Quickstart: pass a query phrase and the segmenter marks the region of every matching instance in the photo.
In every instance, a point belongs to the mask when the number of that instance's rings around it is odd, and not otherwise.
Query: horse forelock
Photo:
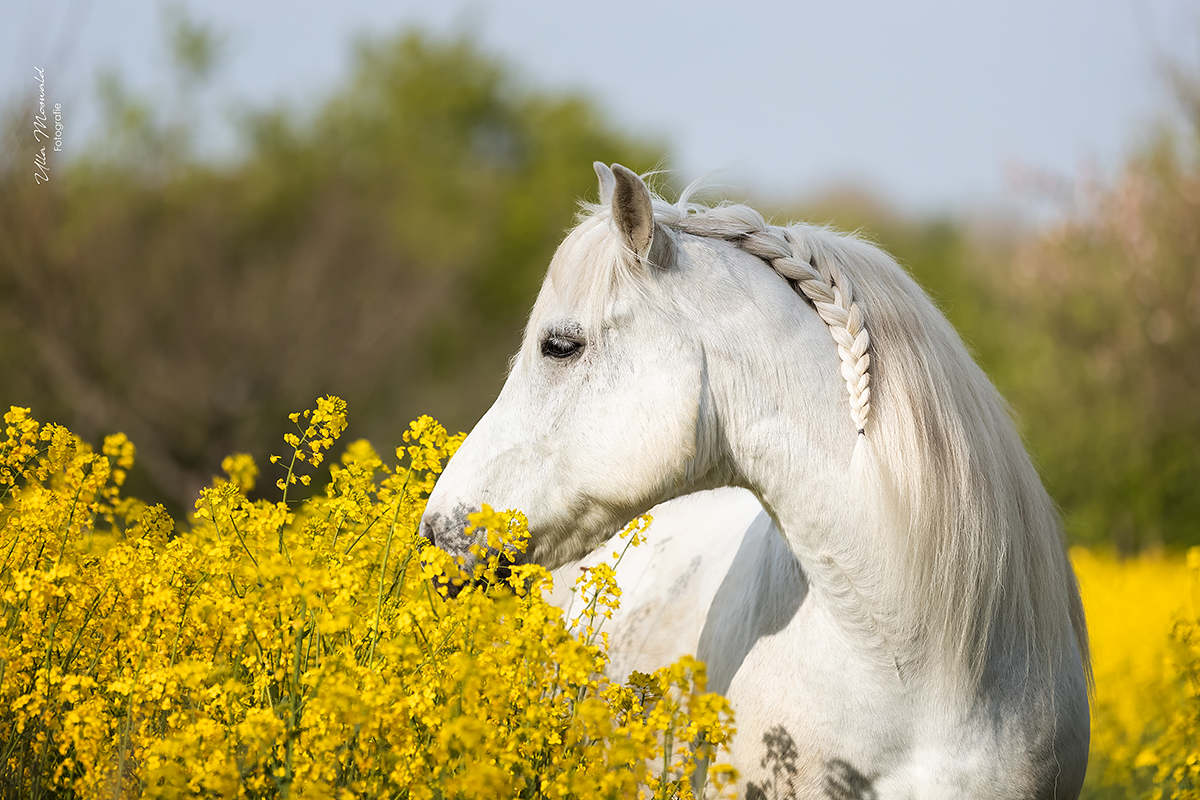
[[[615,231],[610,208],[602,205],[583,204],[576,225],[563,240],[551,261],[543,292],[531,315],[531,327],[536,327],[553,306],[560,310],[566,309],[588,332],[597,333],[603,326],[612,300],[621,287],[635,291],[639,283],[633,278],[634,270],[630,267],[639,257],[628,250]],[[666,233],[666,239],[660,237],[650,255],[654,267],[667,268],[676,256],[676,248],[663,227],[660,214],[669,204],[655,196],[654,200],[656,235]]]
[[[858,238],[811,225],[771,226],[750,206],[732,204],[708,208],[682,200],[675,204],[653,197],[654,221],[669,230],[732,242],[771,265],[807,298],[826,322],[839,352],[860,445],[882,482],[863,482],[862,492],[878,492],[877,502],[892,506],[891,546],[896,592],[903,609],[891,621],[941,654],[965,682],[976,683],[984,669],[990,648],[996,641],[1006,650],[1053,663],[1062,657],[1062,643],[1073,635],[1087,669],[1088,647],[1077,588],[1062,545],[1060,522],[998,393],[970,356],[956,332],[907,273],[879,249]],[[606,206],[584,205],[579,226],[567,238],[551,265],[550,282],[589,323],[602,326],[606,308],[623,273],[624,258]]]
[[[594,333],[602,326],[608,305],[614,293],[614,284],[620,274],[618,263],[622,256],[621,248],[606,219],[597,216],[582,219],[561,243],[550,263],[547,283],[538,299],[531,316],[530,327],[535,329],[543,323],[546,315],[558,311],[569,310],[573,317],[585,330]]]

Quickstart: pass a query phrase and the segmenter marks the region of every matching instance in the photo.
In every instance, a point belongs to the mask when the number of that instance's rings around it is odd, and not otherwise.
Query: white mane
[[[728,205],[710,208],[689,203],[685,198],[675,205],[654,197],[655,247],[650,258],[666,267],[675,256],[677,236],[689,235],[729,241],[770,264],[816,307],[838,343],[859,438],[855,459],[864,477],[860,491],[879,493],[878,503],[889,503],[894,523],[887,558],[902,602],[888,612],[887,629],[923,643],[968,683],[977,683],[993,642],[1005,652],[1024,652],[1052,667],[1058,657],[1054,644],[1074,635],[1085,666],[1089,663],[1086,630],[1073,574],[1062,546],[1060,521],[1008,416],[1005,404],[942,314],[903,269],[877,248],[858,239],[810,225],[771,226],[748,205]],[[550,275],[556,291],[566,293],[586,320],[599,324],[625,270],[615,268],[626,254],[610,223],[609,205],[586,205],[578,229],[552,263]],[[814,290],[799,284],[823,279],[826,292],[839,292],[841,315],[828,316]],[[869,335],[869,348],[852,349],[858,330],[838,331],[853,316]]]

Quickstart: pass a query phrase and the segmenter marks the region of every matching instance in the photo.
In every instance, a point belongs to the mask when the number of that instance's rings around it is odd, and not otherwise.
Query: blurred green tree
[[[277,449],[279,416],[323,393],[337,392],[353,406],[360,433],[389,443],[420,413],[433,412],[455,429],[469,427],[493,400],[552,252],[574,216],[578,198],[595,192],[591,160],[619,161],[644,171],[662,160],[662,147],[615,133],[586,98],[529,89],[469,38],[441,39],[412,32],[360,45],[349,83],[307,116],[275,110],[250,113],[243,122],[243,155],[230,165],[200,160],[192,153],[187,116],[172,110],[164,119],[110,77],[104,84],[110,132],[79,162],[59,167],[52,182],[37,187],[26,175],[33,156],[0,160],[0,404],[31,405],[91,438],[120,428],[140,447],[135,490],[183,507],[235,448],[264,456]],[[167,19],[182,93],[193,91],[213,69],[219,38],[178,15]],[[188,109],[186,98],[167,107]]]
[[[1200,350],[1193,346],[1200,336],[1200,142],[1195,129],[1162,133],[1129,161],[1112,184],[1088,186],[1086,202],[1075,216],[1022,246],[1010,270],[993,283],[1013,314],[1004,363],[995,365],[995,376],[1019,412],[1050,491],[1064,509],[1071,539],[1091,544],[1110,543],[1120,552],[1200,543]]]
[[[347,84],[302,114],[272,108],[243,115],[239,158],[218,162],[196,156],[197,96],[218,66],[223,38],[177,9],[164,17],[174,60],[171,101],[150,104],[109,74],[100,81],[109,128],[82,159],[56,168],[49,184],[34,184],[24,111],[6,115],[7,145],[0,153],[0,404],[33,405],[41,417],[59,419],[90,438],[119,428],[135,439],[142,453],[133,491],[182,507],[233,449],[249,449],[261,458],[277,448],[277,418],[321,393],[338,393],[354,407],[357,433],[390,443],[417,414],[431,411],[453,428],[469,428],[495,397],[549,258],[575,213],[576,200],[595,193],[591,160],[619,161],[642,171],[663,163],[663,145],[614,132],[586,97],[532,90],[469,38],[436,39],[414,31],[361,44]],[[1191,346],[1200,328],[1200,84],[1179,68],[1170,73],[1193,125],[1153,139],[1111,184],[1090,186],[1087,202],[1065,222],[1033,234],[1015,227],[990,232],[952,218],[913,220],[860,193],[836,194],[780,217],[828,222],[871,236],[912,270],[953,322],[1011,404],[1049,490],[1060,504],[1073,542],[1113,544],[1119,551],[1200,543],[1200,352]]]

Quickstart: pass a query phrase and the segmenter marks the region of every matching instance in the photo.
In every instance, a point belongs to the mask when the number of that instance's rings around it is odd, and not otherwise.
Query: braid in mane
[[[762,259],[812,303],[822,320],[826,323],[837,346],[853,419],[859,434],[864,435],[870,411],[870,339],[860,306],[855,302],[853,286],[834,260],[826,256],[822,248],[810,246],[802,228],[783,228],[767,224],[760,214],[747,206],[735,205],[704,210],[699,213],[678,213],[663,221],[670,227],[683,232],[710,238],[720,238],[734,243],[747,252]]]
[[[676,204],[654,199],[655,222],[669,230],[728,242],[765,261],[814,307],[836,343],[857,435],[849,466],[850,492],[876,500],[885,527],[895,530],[881,542],[892,550],[876,562],[874,539],[831,542],[803,563],[862,630],[879,634],[879,654],[890,656],[902,681],[913,653],[894,650],[890,642],[927,642],[929,657],[943,659],[954,668],[947,675],[954,687],[974,687],[982,678],[993,644],[1014,658],[1040,659],[1052,664],[1074,657],[1059,645],[1072,637],[1086,673],[1090,673],[1086,627],[1073,574],[1060,543],[1061,524],[995,389],[972,359],[955,331],[903,268],[877,250],[806,224],[787,228],[768,225],[759,213],[742,204],[710,208],[687,202],[690,186]],[[871,405],[871,383],[888,386],[886,399]]]

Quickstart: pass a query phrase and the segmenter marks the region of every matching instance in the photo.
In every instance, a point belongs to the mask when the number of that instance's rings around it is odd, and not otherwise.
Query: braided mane
[[[745,206],[724,206],[698,213],[685,214],[667,224],[674,229],[700,236],[730,240],[747,252],[762,259],[812,303],[836,342],[855,426],[860,435],[864,435],[870,411],[870,339],[860,307],[854,300],[854,289],[836,261],[826,251],[809,247],[810,237],[798,235],[791,230],[767,224],[757,212]]]
[[[969,683],[981,678],[990,642],[1044,661],[1057,658],[1058,644],[1073,635],[1085,665],[1089,663],[1086,630],[1074,576],[1063,549],[1060,522],[1008,414],[1007,406],[967,351],[956,332],[907,273],[881,250],[856,238],[811,225],[774,226],[745,204],[707,207],[687,202],[686,197],[675,204],[653,198],[655,225],[671,240],[681,234],[727,241],[767,263],[816,309],[836,344],[858,441],[853,461],[865,461],[877,482],[861,491],[880,491],[875,501],[892,503],[895,532],[880,544],[890,553],[841,553],[843,561],[881,561],[900,590],[901,610],[895,610],[897,596],[866,601],[887,617],[879,622],[883,633],[926,642]],[[615,248],[604,221],[610,212],[605,205],[584,205],[581,226],[592,248]],[[601,306],[615,277],[596,274],[582,291]],[[551,278],[569,288],[580,276],[557,275],[552,263]],[[616,260],[615,250],[592,250],[601,262]]]

